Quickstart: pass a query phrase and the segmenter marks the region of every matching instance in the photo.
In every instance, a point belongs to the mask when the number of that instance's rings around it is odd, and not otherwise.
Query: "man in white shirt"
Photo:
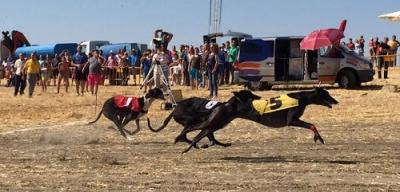
[[[18,96],[18,92],[22,95],[24,94],[24,90],[26,86],[26,78],[24,73],[23,70],[25,63],[25,57],[23,53],[20,53],[19,55],[19,59],[16,60],[14,64],[15,76],[15,89],[14,96]]]

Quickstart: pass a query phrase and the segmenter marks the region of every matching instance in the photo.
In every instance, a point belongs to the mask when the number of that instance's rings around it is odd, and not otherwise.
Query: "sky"
[[[202,36],[208,33],[209,15],[209,0],[17,0],[0,0],[2,7],[0,11],[0,31],[8,31],[17,30],[23,32],[31,43],[36,44],[80,42],[86,40],[108,40],[113,43],[129,42],[150,43],[155,29],[160,28],[175,34],[171,44],[177,45],[182,44],[199,45],[202,41]],[[222,32],[229,30],[243,32],[251,34],[255,37],[272,36],[305,35],[316,29],[323,28],[337,28],[342,19],[348,19],[347,27],[345,32],[346,38],[351,37],[356,38],[363,34],[365,38],[390,36],[394,34],[399,35],[400,29],[400,23],[392,22],[376,18],[381,14],[400,10],[400,0],[223,0],[221,27]]]

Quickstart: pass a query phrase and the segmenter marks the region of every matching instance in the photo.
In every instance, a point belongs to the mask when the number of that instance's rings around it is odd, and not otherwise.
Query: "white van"
[[[238,69],[238,77],[239,83],[244,83],[251,89],[271,89],[272,85],[293,84],[316,84],[320,83],[329,84],[333,84],[338,83],[340,87],[350,89],[361,85],[362,82],[372,81],[374,73],[373,66],[370,60],[357,54],[343,45],[326,47],[313,51],[305,51],[300,49],[300,42],[305,37],[268,37],[270,38],[248,39],[242,40],[238,56],[238,63],[235,64]]]
[[[80,45],[82,48],[82,52],[84,52],[87,56],[90,52],[91,51],[95,49],[99,50],[100,47],[105,45],[109,45],[111,43],[108,41],[98,41],[92,40],[90,41],[84,41],[80,43]]]

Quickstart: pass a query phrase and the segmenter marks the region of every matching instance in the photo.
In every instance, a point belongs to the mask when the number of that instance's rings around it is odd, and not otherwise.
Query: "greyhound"
[[[143,115],[147,114],[149,108],[151,104],[155,99],[159,99],[164,100],[164,95],[161,89],[155,88],[150,90],[142,97],[137,98],[135,97],[115,96],[106,100],[104,104],[102,109],[95,120],[87,124],[92,124],[98,121],[102,114],[112,121],[117,127],[120,133],[123,137],[127,138],[126,132],[130,135],[134,135],[140,131],[139,120]],[[131,120],[135,120],[137,128],[135,131],[131,132],[124,128]]]
[[[177,138],[190,132],[196,130],[201,130],[199,134],[195,137],[190,145],[183,153],[187,152],[199,142],[203,138],[226,126],[234,117],[238,117],[256,122],[274,128],[279,128],[287,126],[294,126],[309,129],[314,133],[314,142],[320,141],[324,145],[324,141],[320,135],[315,125],[299,120],[308,105],[312,104],[324,106],[331,108],[333,104],[338,104],[338,101],[333,98],[326,89],[318,88],[311,91],[305,91],[290,93],[286,95],[286,100],[278,97],[272,98],[268,101],[269,105],[263,108],[256,105],[259,101],[246,102],[247,105],[253,109],[247,112],[243,111],[240,115],[238,111],[232,110],[232,107],[226,104],[216,108],[208,117],[207,120],[199,124],[195,125],[183,130],[181,134]],[[286,101],[288,107],[282,106]],[[247,108],[242,105],[242,110]]]
[[[236,114],[228,118],[233,119],[241,114],[235,113],[239,110],[245,111],[241,106],[244,105],[250,110],[251,110],[246,103],[251,101],[255,99],[260,99],[261,97],[253,94],[251,91],[246,90],[242,90],[238,92],[233,92],[234,96],[230,98],[227,102],[223,103],[218,102],[197,97],[189,98],[178,102],[177,106],[164,121],[163,125],[157,129],[153,129],[150,122],[150,118],[147,118],[148,124],[149,129],[155,132],[159,132],[167,126],[169,122],[172,118],[178,123],[184,126],[184,131],[191,126],[201,123],[205,121],[209,118],[211,113],[217,108],[221,106],[226,105],[231,106],[232,113]],[[210,132],[207,136],[210,142],[210,146],[215,145],[219,145],[225,147],[232,145],[229,143],[222,143],[215,139],[214,134]],[[182,134],[175,139],[175,143],[180,142],[186,142],[190,144],[193,142],[187,139],[186,134]],[[204,145],[203,148],[209,147],[208,145]],[[194,146],[197,148],[197,145]]]

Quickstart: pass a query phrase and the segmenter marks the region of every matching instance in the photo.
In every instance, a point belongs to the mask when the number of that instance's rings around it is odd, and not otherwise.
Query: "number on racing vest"
[[[298,100],[290,97],[287,95],[282,95],[278,97],[275,97],[265,100],[266,99],[254,100],[252,103],[254,109],[262,115],[263,114],[269,113],[281,110],[292,108],[298,106]]]
[[[206,109],[210,110],[211,109],[219,103],[216,101],[211,101],[207,102],[207,104],[205,106]]]

